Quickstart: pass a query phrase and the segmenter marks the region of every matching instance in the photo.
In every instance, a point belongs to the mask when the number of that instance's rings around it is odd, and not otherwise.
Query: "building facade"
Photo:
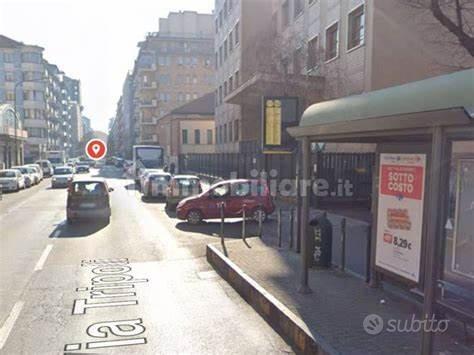
[[[157,130],[160,143],[165,149],[165,161],[168,166],[174,165],[177,171],[185,170],[183,164],[180,164],[180,157],[186,158],[187,154],[210,154],[215,153],[215,140],[214,133],[215,129],[214,118],[214,93],[210,93],[173,110],[158,121]]]
[[[134,90],[133,100],[134,108],[133,119],[135,127],[135,142],[143,144],[159,142],[156,130],[157,121],[172,110],[209,92],[214,90],[213,47],[213,20],[211,14],[199,14],[195,12],[185,11],[177,13],[171,12],[168,17],[160,19],[158,32],[148,34],[144,40],[138,44],[139,53],[131,76]]]
[[[76,80],[67,78],[61,70],[55,65],[47,62],[43,57],[43,47],[25,44],[0,35],[0,103],[7,103],[13,106],[28,133],[28,138],[25,145],[24,158],[26,162],[32,162],[44,156],[46,150],[65,150],[67,154],[73,154],[80,132],[74,129],[77,112],[81,110],[80,95],[80,83]]]
[[[0,170],[16,165],[22,165],[24,161],[24,144],[27,138],[27,133],[12,106],[7,104],[0,104]]]

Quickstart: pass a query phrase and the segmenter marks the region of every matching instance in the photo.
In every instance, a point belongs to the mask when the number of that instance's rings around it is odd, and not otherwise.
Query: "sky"
[[[109,120],[115,115],[116,105],[121,94],[122,86],[127,72],[133,68],[133,63],[138,53],[137,43],[145,38],[146,33],[158,31],[158,18],[167,16],[170,11],[192,10],[202,13],[211,13],[214,5],[214,0],[0,0],[0,34],[24,43],[38,45],[44,48],[44,58],[50,62],[55,64],[69,76],[81,80],[83,114],[91,119],[93,128],[107,132]]]

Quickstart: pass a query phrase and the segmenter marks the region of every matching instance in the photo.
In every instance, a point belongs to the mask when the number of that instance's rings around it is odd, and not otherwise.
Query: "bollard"
[[[281,226],[282,216],[282,212],[281,208],[278,209],[277,218],[277,225],[278,243],[278,247],[281,248],[282,246],[282,231]]]
[[[341,270],[344,271],[345,269],[345,262],[346,256],[345,258],[346,250],[345,252],[346,242],[346,218],[342,218],[341,223]]]
[[[245,212],[246,205],[243,205],[242,214],[242,240],[245,241],[246,237],[246,210]]]
[[[290,208],[289,212],[290,212],[289,220],[290,228],[290,243],[289,248],[291,249],[293,248],[294,230],[294,208]]]
[[[220,232],[221,245],[225,256],[227,257],[228,256],[227,251],[225,246],[224,233],[224,224],[225,220],[224,213],[224,203],[221,203],[220,206],[220,215],[221,219]]]
[[[261,205],[258,211],[258,235],[262,240],[263,234],[263,225],[262,214],[262,210]]]

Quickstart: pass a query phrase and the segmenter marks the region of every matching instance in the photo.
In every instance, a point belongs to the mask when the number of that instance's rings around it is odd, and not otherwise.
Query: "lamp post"
[[[22,80],[15,83],[14,88],[13,95],[13,99],[14,105],[13,103],[15,113],[14,128],[14,134],[15,156],[15,165],[19,165],[18,152],[18,140],[17,135],[18,121],[18,116],[16,100],[17,96],[16,93],[19,86],[26,82],[42,82],[47,79],[46,77],[42,77],[38,79],[26,80]]]

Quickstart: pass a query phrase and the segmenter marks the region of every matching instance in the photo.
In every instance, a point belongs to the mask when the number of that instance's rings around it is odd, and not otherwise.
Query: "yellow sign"
[[[265,145],[281,145],[281,100],[266,100],[265,105]]]

